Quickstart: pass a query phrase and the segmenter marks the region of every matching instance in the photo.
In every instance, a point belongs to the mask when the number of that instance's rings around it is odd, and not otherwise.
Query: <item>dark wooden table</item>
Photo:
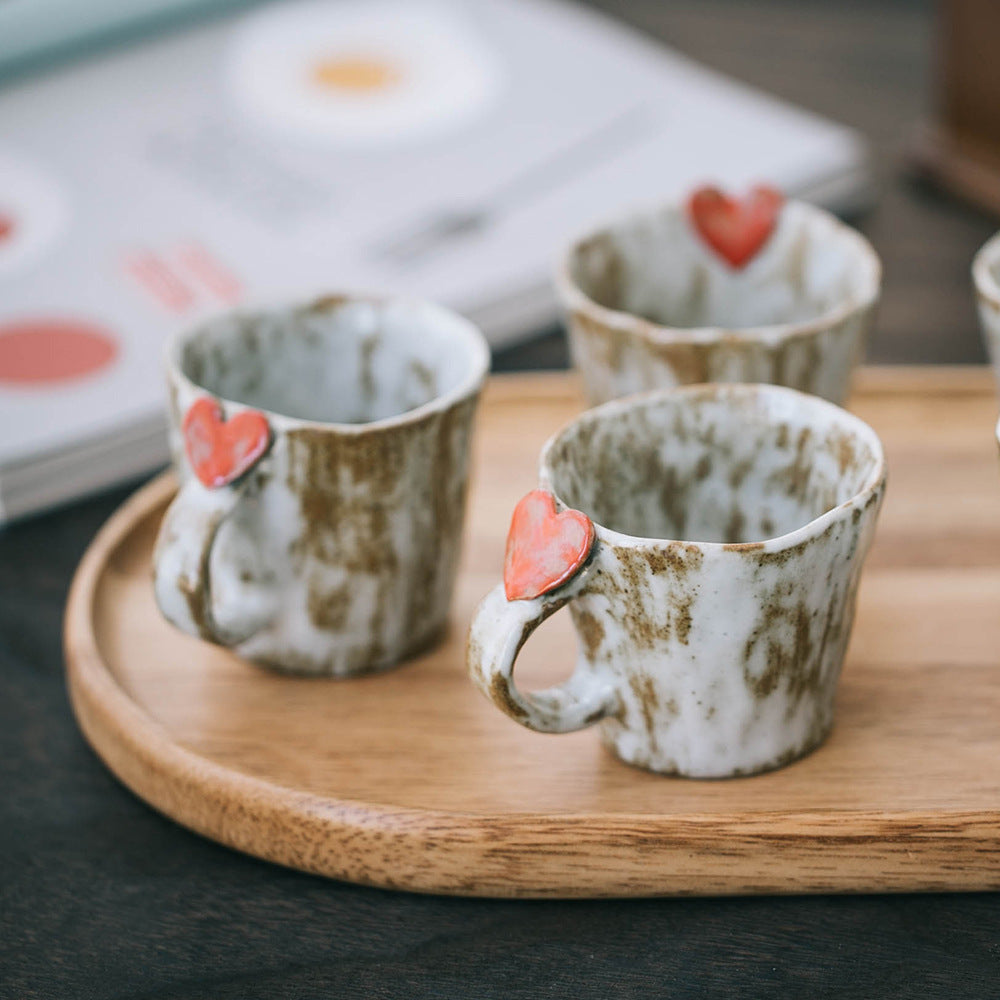
[[[80,739],[66,700],[60,639],[62,609],[72,571],[93,533],[128,493],[126,488],[0,532],[0,995],[13,998],[484,997],[758,997],[997,996],[1000,992],[1000,900],[996,895],[838,897],[523,903],[429,898],[342,885],[270,866],[200,839],[154,813],[117,784]],[[900,167],[910,130],[927,110],[932,15],[927,3],[865,0],[670,0],[603,1],[608,8],[705,62],[862,129],[875,145],[882,191],[878,208],[859,221],[885,262],[885,301],[870,356],[879,361],[958,362],[982,359],[968,282],[971,254],[995,227],[989,219],[906,180]],[[506,351],[495,360],[501,369],[562,365],[566,361],[562,335],[555,331],[530,346]]]

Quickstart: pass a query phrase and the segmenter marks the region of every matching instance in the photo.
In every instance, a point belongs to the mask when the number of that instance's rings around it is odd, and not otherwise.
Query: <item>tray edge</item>
[[[951,890],[1000,888],[1000,811],[763,813],[749,819],[721,822],[716,815],[690,814],[662,819],[630,814],[474,814],[428,811],[323,798],[231,771],[172,742],[156,721],[130,699],[104,664],[90,625],[93,598],[108,556],[146,512],[165,501],[176,485],[168,472],[140,489],[103,526],[86,551],[73,580],[65,614],[64,639],[68,685],[74,713],[87,740],[112,773],[147,804],[195,832],[262,859],[322,875],[375,886],[445,894],[505,897],[601,897],[809,892]],[[818,867],[795,871],[780,863],[781,847],[812,847],[819,853]],[[925,856],[911,857],[931,839],[947,858],[948,868],[928,875]],[[531,378],[532,391],[560,383],[570,392],[573,383],[564,376]],[[521,396],[523,384],[514,376],[494,396],[504,400]],[[712,846],[722,830],[733,844],[722,865]],[[715,874],[706,876],[700,866],[714,860]],[[632,852],[628,865],[621,865],[624,852]],[[844,834],[846,819],[856,830]],[[836,855],[839,871],[830,871]]]

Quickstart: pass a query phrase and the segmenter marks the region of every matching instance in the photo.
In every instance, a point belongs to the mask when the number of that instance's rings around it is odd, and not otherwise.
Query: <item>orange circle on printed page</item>
[[[13,235],[17,227],[14,218],[0,209],[0,244]]]
[[[385,90],[394,86],[402,79],[403,74],[399,67],[387,60],[377,56],[347,54],[330,56],[315,63],[312,69],[311,78],[314,83],[324,88],[352,93],[371,93]]]
[[[0,326],[0,384],[17,385],[42,385],[62,382],[90,375],[111,365],[118,354],[118,345],[113,336],[96,325],[81,321],[64,319],[38,318],[11,322]]]

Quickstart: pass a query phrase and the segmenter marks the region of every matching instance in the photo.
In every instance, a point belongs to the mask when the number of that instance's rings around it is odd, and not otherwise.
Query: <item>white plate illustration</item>
[[[377,146],[423,138],[467,122],[486,110],[503,89],[499,58],[458,10],[448,5],[390,0],[310,0],[272,7],[245,19],[235,32],[226,67],[226,82],[233,98],[244,113],[257,124],[291,136],[355,146]]]

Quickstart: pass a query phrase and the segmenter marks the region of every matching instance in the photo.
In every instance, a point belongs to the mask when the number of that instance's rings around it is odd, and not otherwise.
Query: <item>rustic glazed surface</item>
[[[225,649],[189,640],[157,614],[149,585],[152,537],[177,486],[169,476],[147,486],[111,519],[87,550],[71,588],[66,617],[66,660],[73,707],[85,736],[118,779],[157,810],[204,836],[279,864],[395,890],[506,897],[594,897],[1000,890],[1000,692],[995,661],[1000,639],[1000,537],[995,446],[981,435],[996,414],[994,387],[978,369],[910,367],[861,373],[852,406],[884,436],[894,481],[863,576],[854,631],[838,694],[834,732],[817,754],[762,778],[728,781],[669,780],[620,764],[589,731],[557,737],[525,732],[472,690],[461,670],[466,636],[451,628],[444,644],[405,669],[329,689],[322,681],[288,682],[240,665]],[[466,621],[501,564],[508,512],[537,481],[537,455],[547,435],[540,428],[562,425],[581,410],[576,380],[556,374],[492,379],[476,421],[476,491],[470,495],[468,553],[460,569],[453,615]],[[572,669],[577,645],[569,615],[557,615],[535,633],[518,663],[519,680],[536,688],[555,683]]]
[[[706,382],[765,382],[793,387],[841,403],[847,395],[851,373],[863,350],[880,291],[881,266],[867,240],[823,210],[795,201],[786,203],[774,232],[757,255],[742,269],[732,269],[700,240],[680,205],[626,218],[573,243],[557,272],[556,283],[568,325],[572,352],[592,404],[651,389]]]
[[[975,257],[972,270],[974,283],[976,290],[978,311],[983,338],[998,384],[1000,384],[1000,232],[984,244]]]
[[[772,386],[698,386],[609,403],[580,417],[547,443],[541,459],[541,486],[554,494],[559,508],[579,509],[594,521],[597,539],[589,560],[573,580],[535,600],[508,601],[499,586],[482,602],[469,633],[468,664],[473,681],[509,716],[534,730],[562,733],[600,721],[603,742],[624,761],[657,771],[705,778],[748,774],[784,765],[820,744],[832,725],[835,690],[852,625],[858,581],[884,491],[885,465],[880,442],[867,425],[827,402]],[[543,620],[568,603],[580,642],[578,667],[568,682],[543,692],[523,693],[512,682],[513,663],[523,643]]]
[[[168,356],[172,449],[182,489],[164,520],[156,550],[155,596],[165,616],[183,630],[233,649],[258,663],[286,671],[343,676],[387,667],[434,641],[445,625],[456,571],[466,495],[468,451],[474,413],[490,355],[481,334],[460,317],[427,303],[331,299],[294,311],[228,316],[173,342]],[[221,400],[227,420],[251,406],[265,414],[274,440],[266,456],[238,482],[209,490],[192,474],[179,429],[190,404],[208,394]]]

